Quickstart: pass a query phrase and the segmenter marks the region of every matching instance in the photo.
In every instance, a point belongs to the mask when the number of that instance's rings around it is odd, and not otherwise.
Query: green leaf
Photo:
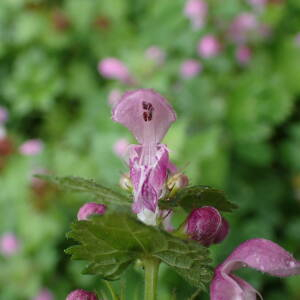
[[[223,191],[218,190],[207,186],[191,186],[193,187],[188,187],[181,190],[176,193],[175,196],[170,199],[165,200],[161,200],[159,204],[161,209],[166,209],[178,206],[180,206],[184,209],[189,212],[194,209],[199,208],[205,206],[212,206],[221,211],[226,212],[231,212],[238,207],[236,204],[230,202],[226,197]]]
[[[167,242],[165,249],[161,250],[153,255],[160,259],[172,268],[187,281],[192,285],[200,288],[205,289],[205,285],[211,281],[213,273],[211,267],[208,265],[211,261],[209,257],[209,251],[208,249],[193,241],[187,241],[165,234],[165,239]]]
[[[128,197],[103,186],[97,183],[93,180],[70,176],[64,177],[50,176],[52,175],[37,174],[35,177],[48,181],[65,189],[73,191],[86,192],[91,194],[97,198],[100,201],[105,204],[110,204],[131,206],[130,200]]]
[[[210,261],[208,249],[192,241],[187,241],[174,237],[169,234],[154,227],[144,225],[133,217],[124,213],[113,213],[100,216],[94,216],[86,221],[78,221],[72,225],[72,231],[66,236],[79,242],[79,245],[73,246],[67,249],[66,253],[71,254],[73,259],[86,260],[90,264],[85,268],[84,273],[98,275],[104,279],[111,280],[118,279],[121,274],[131,263],[137,259],[147,258],[152,256],[158,258],[171,267],[189,282],[198,287],[202,287],[209,282],[212,276],[211,268],[209,266]]]

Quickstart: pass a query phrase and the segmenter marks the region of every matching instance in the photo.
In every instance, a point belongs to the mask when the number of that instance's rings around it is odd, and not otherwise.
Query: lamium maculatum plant
[[[258,238],[242,242],[223,263],[214,269],[210,257],[210,245],[215,244],[222,248],[221,242],[229,235],[230,227],[224,215],[235,210],[237,206],[229,201],[222,191],[206,186],[191,186],[187,177],[170,160],[168,147],[161,142],[171,124],[176,120],[176,115],[172,107],[164,97],[151,89],[140,89],[125,93],[113,108],[112,119],[128,128],[137,140],[138,144],[128,145],[121,156],[128,164],[128,173],[121,176],[120,184],[124,191],[107,188],[93,181],[77,177],[54,177],[47,175],[39,175],[39,177],[53,182],[64,188],[88,193],[95,197],[95,201],[84,204],[79,210],[77,219],[67,237],[79,242],[65,251],[74,259],[87,261],[89,265],[85,268],[84,273],[98,276],[107,281],[119,279],[127,268],[136,261],[142,264],[145,274],[145,282],[144,299],[149,300],[161,299],[157,296],[158,273],[160,264],[164,263],[180,275],[191,285],[200,290],[210,285],[210,299],[215,300],[254,300],[259,293],[247,282],[232,273],[239,268],[248,267],[279,277],[283,277],[300,274],[300,262],[296,260],[286,251],[276,244],[268,240]],[[68,294],[67,299],[99,299],[95,293],[79,289]],[[186,214],[185,220],[178,228],[174,228],[171,219],[183,210]],[[118,292],[112,291],[112,299],[119,299]]]

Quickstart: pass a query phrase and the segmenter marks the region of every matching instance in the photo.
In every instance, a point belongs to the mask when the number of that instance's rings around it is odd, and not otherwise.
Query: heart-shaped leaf
[[[151,226],[147,226],[128,214],[122,213],[113,213],[100,216],[94,216],[88,220],[75,222],[72,226],[72,230],[67,236],[79,242],[79,245],[73,246],[66,250],[67,253],[72,255],[73,259],[87,260],[89,264],[85,269],[83,273],[92,274],[96,274],[105,279],[112,280],[119,278],[121,274],[134,260],[152,257],[155,257],[166,263],[193,285],[198,287],[202,287],[209,282],[212,276],[212,272],[210,266],[209,250],[193,241],[188,241],[172,236],[168,233]]]
[[[206,186],[193,186],[191,187],[187,187],[180,190],[173,197],[169,199],[162,200],[159,202],[160,208],[165,209],[173,208],[179,206],[189,212],[194,209],[199,208],[205,206],[212,206],[221,211],[226,212],[231,212],[238,207],[237,205],[229,201],[223,191],[219,190]]]
[[[74,191],[82,192],[86,192],[92,195],[102,203],[107,204],[123,205],[130,206],[130,199],[126,196],[120,193],[114,191],[97,183],[93,180],[70,176],[64,177],[50,176],[52,175],[37,174],[36,177],[50,182],[62,188]]]

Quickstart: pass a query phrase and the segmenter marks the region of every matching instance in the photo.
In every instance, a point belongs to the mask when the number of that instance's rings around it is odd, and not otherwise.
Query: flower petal
[[[300,274],[300,262],[294,259],[292,255],[275,243],[269,240],[257,238],[258,239],[252,239],[245,242],[238,246],[232,253],[218,268],[218,269],[227,274],[236,269],[243,267],[249,267],[269,274],[274,276],[283,277]]]
[[[132,132],[139,143],[144,144],[159,143],[163,138],[171,124],[176,120],[176,114],[165,98],[151,89],[141,89],[125,93],[119,103],[115,107],[113,111],[112,119],[117,122],[122,124],[128,128]]]
[[[133,210],[143,222],[152,224],[158,213],[158,199],[161,197],[167,177],[168,173],[167,174],[169,160],[168,155],[168,149],[162,144],[156,146],[150,145],[133,145],[129,147],[129,154],[130,176],[133,185],[134,193],[134,199]],[[151,220],[151,222],[145,222],[145,218]]]

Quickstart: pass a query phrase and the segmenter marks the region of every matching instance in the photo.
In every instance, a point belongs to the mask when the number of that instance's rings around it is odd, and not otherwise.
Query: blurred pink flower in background
[[[41,140],[37,139],[31,139],[29,140],[28,140],[21,145],[19,149],[20,153],[24,155],[31,156],[39,154],[42,151],[43,147],[43,143]]]
[[[86,203],[82,206],[81,207],[78,212],[77,217],[78,220],[87,220],[89,216],[97,214],[99,215],[103,215],[104,214],[106,210],[106,206],[105,205],[92,202],[87,202],[89,203]]]
[[[300,47],[300,33],[297,33],[294,40],[295,40],[295,45],[298,47]]]
[[[232,40],[238,43],[243,43],[248,40],[249,34],[249,33],[253,32],[258,29],[259,25],[255,15],[251,13],[245,12],[239,15],[235,18],[230,26],[229,30],[229,34]]]
[[[10,256],[14,254],[18,251],[20,247],[20,243],[15,234],[9,232],[4,234],[0,237],[0,253],[6,256]]]
[[[252,55],[252,52],[250,48],[244,45],[239,45],[236,50],[235,55],[236,59],[239,63],[244,65],[248,63],[251,59]]]
[[[108,101],[109,105],[113,108],[120,100],[122,96],[122,92],[118,89],[113,89],[109,92],[108,97]]]
[[[103,59],[98,65],[98,68],[99,72],[103,77],[111,79],[116,79],[121,81],[126,84],[132,84],[134,80],[127,67],[123,62],[118,59],[111,57]]]
[[[217,39],[217,38],[212,35],[207,35],[203,37],[198,44],[198,51],[199,55],[205,58],[210,58],[216,56],[220,53],[221,49],[221,45]]]
[[[267,4],[267,0],[248,0],[248,3],[253,6],[253,8],[260,10],[262,10],[265,6]]]
[[[151,46],[145,51],[145,55],[147,59],[154,61],[156,64],[160,65],[164,64],[166,57],[166,52],[161,48],[157,46]]]
[[[8,113],[7,109],[1,106],[0,107],[0,124],[1,124],[5,123],[8,119]]]
[[[196,60],[192,59],[187,59],[189,60],[186,60],[181,64],[180,71],[181,76],[186,79],[192,78],[196,76],[202,69],[202,67],[201,63]]]
[[[185,16],[189,18],[193,26],[193,28],[197,29],[201,28],[205,24],[208,12],[208,6],[206,2],[202,0],[188,0],[185,5],[184,12]]]
[[[33,300],[54,300],[54,296],[53,296],[52,292],[51,292],[47,289],[42,289],[38,294]]]
[[[118,139],[113,146],[113,150],[116,155],[123,158],[126,154],[128,152],[128,148],[129,144],[128,140],[124,138],[120,138],[122,139]]]

